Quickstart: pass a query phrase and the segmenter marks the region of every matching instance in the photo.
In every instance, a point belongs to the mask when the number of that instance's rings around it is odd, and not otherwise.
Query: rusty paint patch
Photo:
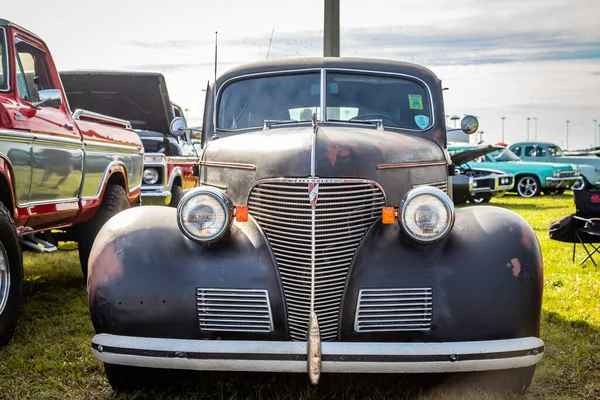
[[[507,263],[507,267],[512,269],[512,272],[514,277],[518,277],[521,271],[521,266],[520,262],[517,258],[513,258],[510,262],[511,263]]]

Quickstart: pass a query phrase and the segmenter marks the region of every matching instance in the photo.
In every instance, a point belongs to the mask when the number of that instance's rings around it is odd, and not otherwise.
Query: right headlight
[[[229,229],[231,225],[233,217],[233,207],[231,202],[227,196],[216,188],[207,187],[203,187],[189,191],[181,200],[177,210],[178,224],[184,235],[193,240],[205,244],[214,242],[222,238]]]
[[[151,185],[155,184],[159,181],[160,177],[160,175],[158,171],[154,168],[146,168],[143,173],[143,183]]]
[[[561,174],[561,171],[559,170],[554,170],[553,173],[553,177],[555,178],[559,178]]]
[[[416,242],[424,244],[431,243],[444,238],[451,230],[454,222],[455,216],[453,203],[447,195],[442,191],[436,188],[428,186],[423,186],[411,190],[406,194],[402,200],[398,209],[398,219],[403,232]]]

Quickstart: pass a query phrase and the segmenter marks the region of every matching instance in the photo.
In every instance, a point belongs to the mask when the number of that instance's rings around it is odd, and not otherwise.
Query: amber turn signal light
[[[393,207],[383,207],[382,210],[382,223],[385,224],[394,224],[396,221],[395,208]]]
[[[239,222],[247,222],[248,220],[248,207],[246,206],[236,206],[236,221]]]

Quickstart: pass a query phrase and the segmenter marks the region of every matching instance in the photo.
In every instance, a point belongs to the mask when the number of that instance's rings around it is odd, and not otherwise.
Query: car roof
[[[20,30],[25,32],[31,36],[35,37],[35,38],[44,43],[45,43],[42,38],[41,38],[37,35],[29,30],[23,27],[8,20],[0,18],[0,27],[12,27]]]
[[[158,72],[134,71],[116,70],[68,70],[66,71],[60,71],[60,75],[100,75],[123,76],[159,76],[163,76],[163,74]]]
[[[551,146],[557,146],[557,144],[555,143],[543,141],[524,141],[520,142],[517,142],[510,145],[511,147],[517,145],[526,145],[530,144],[534,145],[535,144]]]
[[[432,71],[425,67],[415,64],[404,62],[378,59],[358,58],[330,57],[315,57],[311,58],[301,58],[279,59],[255,62],[242,65],[229,70],[219,77],[217,81],[217,87],[230,78],[257,73],[283,71],[287,70],[291,71],[295,70],[329,68],[336,69],[361,70],[373,70],[379,72],[400,73],[420,77],[426,76],[438,79]]]

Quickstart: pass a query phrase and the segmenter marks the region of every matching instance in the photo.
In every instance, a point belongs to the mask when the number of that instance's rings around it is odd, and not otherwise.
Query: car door
[[[60,224],[61,220],[68,221],[78,210],[78,200],[82,176],[83,153],[82,149],[83,145],[79,134],[74,128],[66,100],[63,96],[59,105],[36,104],[40,99],[40,91],[51,89],[62,90],[59,79],[50,56],[43,43],[35,39],[19,34],[14,41],[17,101],[26,112],[27,124],[33,137],[31,182],[28,199],[28,207],[45,206],[45,212],[32,212],[28,225],[38,229],[48,226]],[[49,210],[48,205],[61,204]]]

